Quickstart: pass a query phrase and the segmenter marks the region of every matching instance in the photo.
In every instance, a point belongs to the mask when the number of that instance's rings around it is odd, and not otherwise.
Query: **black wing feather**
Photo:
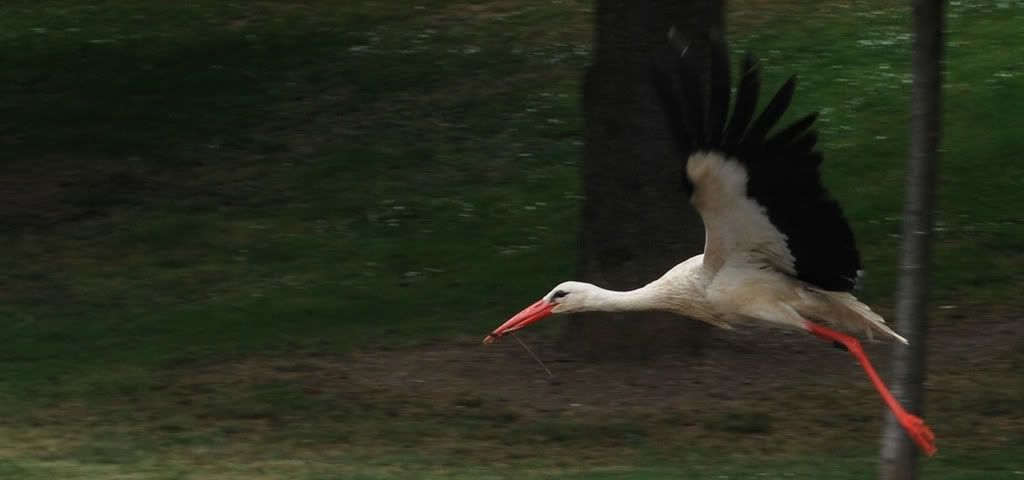
[[[666,106],[673,128],[682,129],[674,134],[689,141],[678,141],[684,160],[697,151],[713,150],[743,164],[748,174],[747,194],[766,210],[771,223],[786,236],[787,246],[794,257],[797,278],[826,290],[849,291],[855,286],[861,266],[853,234],[838,203],[830,197],[821,180],[818,168],[824,158],[816,149],[818,137],[812,127],[817,117],[816,113],[808,114],[769,136],[789,107],[795,90],[796,76],[787,80],[752,123],[760,89],[760,66],[749,53],[743,60],[732,114],[726,123],[730,100],[728,54],[724,41],[713,40],[711,46],[710,73],[705,90],[699,74],[702,68],[674,30],[670,35],[674,47],[674,62],[666,81],[658,82],[673,87],[664,89],[663,100],[680,106]]]
[[[768,132],[775,125],[785,112],[789,105],[795,90],[796,77],[794,76],[788,79],[753,123],[747,132],[742,142],[746,146],[757,146]]]
[[[680,76],[681,82],[681,90],[685,107],[686,118],[685,122],[691,129],[692,134],[690,136],[693,142],[692,148],[698,149],[707,146],[706,130],[705,101],[702,97],[702,92],[700,78],[697,74],[698,68],[692,55],[680,58],[680,63],[687,71]]]
[[[777,151],[790,145],[801,135],[807,131],[818,117],[818,112],[812,112],[772,136],[764,141],[764,148],[770,151]]]
[[[666,68],[663,62],[655,62],[653,66],[653,75],[655,88],[661,100],[665,112],[668,117],[673,140],[677,148],[682,152],[690,151],[692,147],[692,142],[688,133],[693,131],[692,127],[687,123],[688,115],[685,111],[685,103],[682,96],[681,82],[679,77],[678,70]]]
[[[730,149],[735,147],[746,132],[754,113],[758,100],[760,88],[760,67],[749,52],[744,57],[741,69],[742,74],[738,85],[736,99],[732,115],[729,121],[722,145]]]
[[[723,138],[730,100],[730,74],[728,52],[724,42],[713,42],[711,50],[710,81],[710,101],[706,137],[708,145],[720,145]]]
[[[692,141],[691,149],[700,149],[707,146],[707,124],[705,100],[700,75],[701,69],[697,62],[696,56],[690,51],[688,42],[682,38],[678,31],[673,27],[669,33],[669,42],[676,57],[679,85],[682,98],[684,118],[683,122],[689,129],[686,136]]]

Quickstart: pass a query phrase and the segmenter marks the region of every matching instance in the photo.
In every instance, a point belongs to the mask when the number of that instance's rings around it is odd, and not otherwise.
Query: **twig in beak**
[[[510,333],[511,336],[516,339],[516,341],[542,366],[549,376],[552,376],[552,373],[535,353],[521,341],[515,333]]]

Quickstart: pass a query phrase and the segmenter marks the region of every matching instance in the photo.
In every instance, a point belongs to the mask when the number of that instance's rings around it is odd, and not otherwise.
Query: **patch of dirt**
[[[71,162],[67,159],[52,158],[38,159],[6,165],[0,180],[0,232],[20,230],[26,228],[44,228],[58,224],[102,216],[108,208],[133,203],[135,198],[153,187],[143,177],[128,169],[116,169],[96,161]]]
[[[454,344],[436,344],[408,351],[372,352],[354,354],[347,369],[353,381],[429,396],[452,390],[469,390],[479,392],[499,392],[510,399],[526,399],[564,404],[575,402],[608,408],[629,406],[673,404],[698,388],[705,395],[739,399],[754,391],[784,384],[817,383],[815,377],[837,376],[849,380],[852,389],[868,383],[861,369],[849,354],[813,337],[794,332],[747,326],[741,330],[716,332],[703,356],[670,355],[647,361],[591,363],[568,357],[555,350],[553,344],[526,331],[519,335],[547,364],[553,375],[549,376],[511,337],[490,346],[477,345],[478,339],[463,338]],[[956,325],[933,328],[930,358],[941,369],[944,360],[970,351],[977,357],[986,357],[1023,340],[1012,333],[1020,330],[1019,320],[1007,320],[980,328],[965,328]],[[882,375],[887,376],[890,343],[863,341],[865,350]]]
[[[364,398],[402,398],[436,406],[440,410],[465,407],[512,411],[523,417],[565,414],[573,417],[624,418],[658,415],[758,412],[784,417],[796,408],[824,418],[842,409],[835,402],[860,411],[868,418],[874,418],[882,404],[856,361],[847,353],[808,335],[753,326],[742,330],[717,332],[702,356],[668,355],[645,361],[590,363],[559,353],[544,332],[523,332],[519,335],[553,372],[550,376],[512,338],[489,346],[479,345],[480,338],[467,336],[407,349],[355,352],[342,359],[327,356],[273,361],[254,359],[193,371],[188,376],[188,383],[224,385],[241,388],[256,381],[290,383],[309,395],[349,395]],[[954,323],[932,328],[929,360],[932,378],[952,378],[968,364],[972,370],[993,372],[1024,348],[1024,338],[1019,336],[1019,319],[1007,319],[980,327]],[[864,342],[865,349],[883,378],[889,378],[890,343]],[[929,385],[938,395],[955,393],[959,386]]]
[[[753,337],[729,344],[719,341],[702,356],[669,355],[646,361],[591,363],[566,356],[556,351],[553,344],[524,332],[519,335],[553,372],[550,376],[512,338],[488,347],[464,340],[456,344],[432,345],[409,351],[356,353],[346,369],[351,381],[366,388],[382,388],[405,395],[447,403],[474,396],[510,406],[524,413],[545,413],[567,410],[588,414],[618,415],[672,409],[689,400],[741,401],[784,384],[800,383],[816,374],[828,375],[838,371],[856,372],[847,356],[823,344],[800,345],[795,342],[775,342],[762,350]],[[809,363],[806,347],[819,347],[826,355],[812,354],[816,361]]]
[[[582,455],[595,462],[619,452],[631,434],[647,440],[646,445],[684,445],[697,440],[704,448],[730,448],[767,455],[820,453],[823,444],[846,450],[877,439],[882,403],[852,356],[808,335],[757,327],[717,332],[701,357],[669,355],[647,361],[586,363],[557,352],[549,341],[554,324],[519,334],[553,371],[550,377],[514,340],[483,347],[480,336],[462,336],[416,347],[356,352],[340,357],[316,351],[298,351],[281,358],[253,357],[224,362],[183,361],[156,373],[154,386],[140,398],[129,395],[104,406],[69,404],[29,415],[32,427],[86,431],[114,427],[169,443],[184,434],[230,435],[236,445],[257,445],[261,450],[269,439],[299,439],[302,451],[359,451],[371,456],[382,449],[412,449],[440,454],[472,452],[482,458],[518,458],[542,441],[551,455]],[[1024,343],[1018,318],[1004,318],[997,322],[936,325],[931,333],[926,419],[938,436],[940,448],[954,455],[970,455],[981,449],[998,449],[1024,434],[1024,417],[1019,408]],[[889,378],[889,343],[865,343],[865,349],[884,378]],[[489,448],[502,443],[502,454]]]

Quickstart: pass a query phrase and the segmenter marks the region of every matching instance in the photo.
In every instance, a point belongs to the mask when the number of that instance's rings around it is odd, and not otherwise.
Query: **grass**
[[[6,340],[0,358],[1,429],[0,478],[506,478],[679,478],[774,476],[862,478],[875,470],[873,451],[835,437],[841,449],[821,458],[810,453],[816,441],[781,453],[755,448],[749,456],[726,452],[784,438],[795,426],[774,410],[741,408],[680,432],[667,418],[605,422],[550,413],[538,419],[482,398],[466,397],[444,407],[383,392],[316,392],[314,379],[278,378],[262,370],[236,373],[241,380],[188,381],[193,375],[252,359],[286,359],[290,367],[330,376],[315,361],[481,333],[548,285],[571,276],[575,260],[581,133],[579,79],[589,57],[592,2],[416,2],[215,2],[159,3],[129,0],[90,1],[9,1],[0,6],[0,163],[4,187],[0,204],[0,336]],[[909,10],[870,0],[847,2],[820,13],[795,0],[770,8],[756,1],[730,2],[729,28],[734,50],[754,49],[763,59],[769,86],[798,71],[801,81],[793,114],[820,109],[827,182],[853,222],[870,276],[864,296],[885,313],[893,302],[909,92]],[[946,103],[933,296],[939,324],[976,323],[1021,311],[1024,224],[1012,207],[1023,204],[1024,167],[1014,160],[1024,145],[1016,131],[1024,81],[1022,8],[1009,1],[962,1],[950,5]],[[1019,384],[1011,368],[1023,352],[1010,353],[985,379],[939,372],[955,392],[936,395],[935,410],[964,423],[945,426],[966,443],[927,465],[929,475],[944,478],[1012,478],[1020,472]],[[994,445],[972,430],[972,423],[1001,431]]]

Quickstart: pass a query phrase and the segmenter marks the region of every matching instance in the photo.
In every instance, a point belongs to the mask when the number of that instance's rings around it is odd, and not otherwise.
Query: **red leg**
[[[892,395],[870,363],[861,346],[859,341],[855,338],[808,321],[805,326],[811,333],[823,339],[841,344],[858,360],[884,401],[913,441],[929,456],[934,455],[937,450],[934,442],[935,436],[922,419],[905,411]]]

